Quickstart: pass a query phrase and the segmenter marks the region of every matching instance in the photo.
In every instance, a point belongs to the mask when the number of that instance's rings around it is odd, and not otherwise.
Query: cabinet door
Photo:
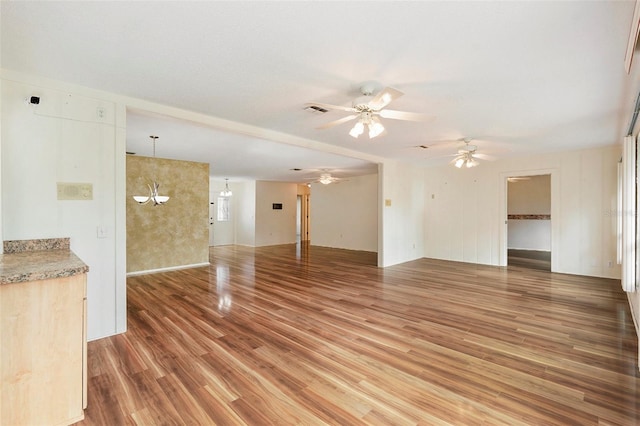
[[[71,277],[11,284],[0,285],[1,403],[0,424],[46,424],[51,425],[68,424],[83,418],[83,307],[85,274]]]

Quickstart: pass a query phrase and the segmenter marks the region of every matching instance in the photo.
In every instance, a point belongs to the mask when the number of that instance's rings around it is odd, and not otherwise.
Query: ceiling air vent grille
[[[306,107],[305,110],[318,114],[323,114],[327,112],[328,112],[328,110],[319,106],[315,105],[310,105]]]

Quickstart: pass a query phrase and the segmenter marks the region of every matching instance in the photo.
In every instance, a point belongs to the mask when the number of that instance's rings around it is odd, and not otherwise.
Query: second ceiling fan
[[[375,94],[376,86],[374,83],[365,83],[360,88],[361,96],[355,99],[350,107],[321,103],[309,103],[305,106],[311,107],[350,112],[351,114],[318,127],[318,129],[325,129],[353,120],[358,120],[349,133],[352,137],[356,138],[364,133],[365,126],[367,127],[369,138],[373,138],[383,133],[385,129],[378,117],[410,121],[429,121],[434,117],[423,114],[385,109],[388,104],[404,94],[398,90],[390,87],[386,87]]]

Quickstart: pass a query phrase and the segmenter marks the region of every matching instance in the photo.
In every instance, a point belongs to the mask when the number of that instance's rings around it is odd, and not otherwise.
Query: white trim
[[[116,120],[114,152],[115,163],[114,167],[115,183],[114,181],[115,193],[115,230],[114,234],[115,244],[115,251],[114,255],[115,261],[115,334],[123,333],[127,331],[127,297],[126,274],[126,153],[126,107],[122,104],[116,104]]]
[[[384,174],[385,170],[384,163],[378,163],[378,240],[377,267],[385,267],[384,230],[385,209],[384,202]]]
[[[199,267],[210,266],[210,262],[203,263],[186,265],[182,265],[178,266],[161,268],[148,270],[131,272],[127,273],[127,277],[151,274],[172,271],[186,269],[195,268]]]
[[[622,238],[623,242],[622,261],[622,276],[621,283],[624,291],[635,291],[636,287],[636,178],[636,145],[635,136],[628,136],[624,138],[623,153],[623,185]]]
[[[623,242],[623,226],[622,222],[623,202],[623,184],[624,180],[622,159],[617,164],[617,188],[616,211],[616,262],[619,266],[622,264]]]
[[[634,7],[634,11],[630,29],[629,34],[627,46],[625,56],[625,69],[628,75],[631,71],[632,62],[637,41],[640,30],[640,1],[636,0],[636,3]]]
[[[542,252],[549,253],[550,251],[551,250],[538,249],[524,248],[510,247],[507,249],[514,250],[529,251]]]

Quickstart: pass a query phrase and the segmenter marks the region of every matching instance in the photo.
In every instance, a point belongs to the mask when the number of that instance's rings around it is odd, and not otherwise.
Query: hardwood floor
[[[128,333],[88,343],[89,397],[84,425],[266,424],[335,425],[381,424],[406,425],[632,425],[640,423],[639,387],[636,337],[627,301],[618,281],[558,274],[513,267],[504,268],[422,259],[383,269],[375,267],[376,255],[371,253],[292,245],[258,248],[227,246],[211,249],[211,266],[128,278]]]
[[[547,271],[551,271],[551,252],[549,251],[523,250],[515,249],[508,249],[508,258],[507,262],[509,266],[517,266]]]

